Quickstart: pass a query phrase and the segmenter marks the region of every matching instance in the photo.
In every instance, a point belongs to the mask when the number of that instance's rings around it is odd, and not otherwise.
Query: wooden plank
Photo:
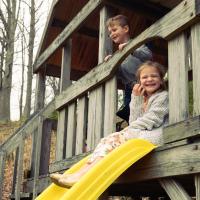
[[[24,150],[24,139],[25,138],[21,137],[21,141],[19,146],[18,149],[18,155],[16,155],[17,163],[17,165],[15,165],[16,171],[16,176],[15,189],[14,194],[15,192],[15,198],[16,200],[20,200],[21,194],[20,190],[21,190],[22,183],[23,179],[23,166]]]
[[[56,138],[56,161],[62,160],[64,158],[64,154],[66,146],[65,144],[67,131],[67,120],[68,110],[66,109],[61,109],[63,110],[59,111],[58,116],[58,122]]]
[[[85,143],[86,137],[87,118],[87,112],[88,108],[87,101],[87,97],[84,96],[84,97],[78,99],[77,108],[77,120],[76,135],[76,144],[75,155],[77,155],[83,153],[86,149]]]
[[[89,93],[88,113],[88,119],[87,138],[87,148],[89,151],[95,148],[99,141],[102,136],[103,128],[103,124],[102,126],[103,120],[103,94],[102,87],[101,87],[94,90]]]
[[[45,91],[45,79],[46,81],[45,73],[41,71],[37,74],[36,83],[36,93],[35,102],[35,106],[34,110],[37,111],[43,108],[44,107]]]
[[[169,177],[193,174],[200,172],[200,159],[199,155],[200,151],[200,143],[190,144],[182,145],[163,150],[158,150],[153,152],[136,163],[132,166],[118,178],[117,183],[121,183],[123,184],[150,180],[153,179],[165,178]]]
[[[64,44],[66,40],[70,37],[73,32],[77,30],[83,21],[86,20],[89,15],[96,9],[101,5],[103,0],[90,0],[81,10],[70,22],[66,27],[56,38],[46,50],[40,56],[37,60],[34,70],[35,73],[43,63],[55,52],[58,48]]]
[[[6,160],[4,159],[6,159],[6,155],[4,151],[1,150],[0,153],[0,200],[2,200],[3,190],[4,175],[5,165]]]
[[[117,100],[117,85],[116,76],[115,76],[109,80],[105,84],[105,102],[104,119],[104,136],[106,136],[116,131],[116,118]]]
[[[109,36],[108,30],[106,25],[106,21],[113,15],[112,9],[107,6],[104,6],[100,11],[100,15],[99,32],[99,46],[98,63],[102,63],[103,62],[105,57],[108,55],[113,53],[113,48],[112,41]]]
[[[40,179],[39,180],[37,186],[38,193],[40,193],[44,191],[52,182],[50,178],[48,177],[50,176],[42,176],[38,178]],[[31,195],[34,182],[34,180],[33,179],[29,179],[23,184],[24,186],[24,192],[29,193],[30,193],[30,197]],[[32,199],[31,197],[30,199]]]
[[[200,35],[200,23],[196,23],[191,29],[191,37],[192,55],[192,60],[193,78],[193,115],[199,115],[200,113],[200,90],[199,83],[200,77],[199,60],[200,42],[199,33]],[[199,174],[195,176],[195,180],[196,196],[196,200],[200,200],[200,176]]]
[[[116,52],[108,62],[103,63],[96,67],[88,73],[82,78],[63,92],[63,93],[56,98],[56,109],[61,109],[63,106],[84,93],[85,93],[92,88],[97,86],[107,79],[111,77],[116,70],[118,65],[133,51],[144,43],[151,39],[159,37],[166,39],[168,39],[173,36],[176,35],[192,24],[197,18],[195,8],[195,1],[191,0],[186,2],[182,2],[174,9],[162,18],[148,28],[138,36],[134,39],[120,52]],[[193,13],[193,15],[190,14]]]
[[[196,200],[200,200],[200,174],[196,174],[198,175],[195,175],[195,181],[196,195]]]
[[[56,5],[59,0],[54,0],[53,2],[52,0],[51,8],[49,10],[49,14],[48,14],[45,26],[43,32],[41,39],[41,42],[40,42],[36,56],[37,58],[42,51],[43,51],[42,47],[43,45],[46,41],[46,33],[48,29],[51,25],[52,21],[52,17],[54,13],[54,10]]]
[[[170,9],[163,6],[159,4],[155,4],[154,2],[144,1],[134,1],[122,0],[124,1],[116,0],[108,0],[105,2],[109,5],[113,5],[112,6],[117,8],[120,9],[124,8],[129,10],[132,12],[136,13],[145,17],[152,20],[157,20],[161,17],[165,15],[166,13],[170,11]]]
[[[34,160],[35,160],[34,170],[34,174],[33,189],[33,199],[35,199],[37,195],[38,191],[38,181],[40,165],[41,146],[42,145],[41,140],[42,142],[43,126],[44,119],[41,115],[38,120],[38,128],[36,140],[36,145],[35,147],[36,151]]]
[[[200,89],[199,85],[200,75],[199,61],[200,43],[200,36],[199,38],[200,32],[200,23],[198,23],[192,27],[191,30],[191,35],[192,53],[192,60],[193,78],[193,107],[193,114],[195,115],[199,115],[200,113]]]
[[[188,83],[188,71],[186,57],[187,59],[186,42],[186,38],[184,33],[183,33],[168,42],[168,54],[169,66],[168,70],[169,98],[169,121],[170,123],[174,123],[183,120],[187,118],[189,114],[189,110]]]
[[[52,125],[52,120],[50,119],[48,119],[44,121],[43,128],[42,140],[40,160],[40,164],[39,175],[41,175],[48,174],[49,170],[50,155],[51,141]]]
[[[165,143],[169,143],[184,139],[195,137],[200,137],[200,120],[199,116],[197,116],[177,123],[175,123],[164,128],[163,133],[164,137],[164,141]]]
[[[154,179],[165,178],[172,176],[177,176],[193,174],[200,173],[200,156],[199,158],[200,150],[200,143],[189,144],[180,142],[177,146],[172,146],[165,149],[159,148],[139,161],[133,165],[116,180],[115,184],[122,184],[135,183]],[[87,155],[86,153],[81,155],[72,157],[72,159],[67,159],[51,164],[49,169],[51,173],[58,171],[63,171],[67,169]]]
[[[169,179],[163,179],[162,181],[160,180],[161,185],[165,190],[169,196],[171,200],[192,200],[191,196],[190,198],[189,196],[182,186],[177,182],[172,179],[168,178]]]
[[[66,46],[63,47],[62,53],[62,57],[61,72],[60,90],[61,93],[64,89],[65,89],[70,85],[71,85],[70,75],[71,67],[71,53],[72,43],[71,39],[69,40],[67,40],[67,42]]]
[[[30,168],[31,166],[30,173],[30,177],[34,177],[35,163],[36,159],[35,161],[36,153],[37,149],[35,148],[37,144],[37,141],[38,129],[36,129],[32,132],[32,136],[31,151],[31,164]]]
[[[76,115],[76,102],[71,104],[68,107],[68,116],[67,131],[67,135],[66,148],[66,152],[65,157],[68,158],[74,155],[75,153],[75,148],[76,134],[75,136],[76,132],[76,120],[77,122]]]
[[[169,123],[173,123],[184,120],[188,117],[189,113],[189,105],[188,82],[188,56],[186,48],[187,48],[187,41],[186,36],[183,31],[181,34],[175,37],[168,42],[168,58],[169,62],[168,73],[169,95]],[[172,199],[190,199],[188,195],[183,188],[179,183],[172,179],[166,178],[159,181],[161,185]]]
[[[67,119],[68,111],[65,107],[64,109],[60,110],[58,114],[58,122],[57,131],[56,150],[56,161],[61,160],[64,158],[66,146],[66,142],[67,126]],[[70,75],[71,67],[71,46],[72,41],[70,40],[68,40],[64,48],[63,46],[62,55],[61,73],[60,92],[61,94],[62,92],[62,91],[71,85]]]
[[[41,114],[44,118],[45,118],[49,117],[55,109],[55,102],[54,100],[51,102],[44,108],[37,113],[37,111],[35,114],[30,120],[26,121],[24,125],[13,134],[5,143],[1,145],[0,150],[4,150],[5,151],[9,154],[19,145],[20,139],[20,135],[23,134],[23,137],[27,137],[28,136],[37,128],[38,124],[38,119]]]
[[[50,164],[49,168],[49,172],[52,173],[65,170],[69,168],[76,163],[91,153],[92,152],[88,152],[81,154],[74,156],[73,156],[70,158],[64,159],[60,161]]]

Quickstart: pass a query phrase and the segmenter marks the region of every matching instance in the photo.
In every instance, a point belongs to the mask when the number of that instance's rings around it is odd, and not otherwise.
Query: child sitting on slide
[[[89,158],[86,164],[78,171],[74,173],[70,174],[57,174],[59,173],[51,174],[50,176],[53,182],[58,185],[65,187],[70,187],[81,179],[81,177],[85,174],[95,165],[113,150],[123,144],[130,139],[139,138],[147,140],[152,143],[156,145],[163,145],[163,137],[162,132],[163,126],[167,120],[168,114],[168,94],[165,90],[164,78],[165,72],[164,68],[158,63],[150,61],[147,61],[138,68],[136,75],[138,80],[138,84],[135,84],[132,91],[132,96],[130,106],[130,111],[129,126],[122,130],[123,131],[113,133],[101,139],[94,151]]]

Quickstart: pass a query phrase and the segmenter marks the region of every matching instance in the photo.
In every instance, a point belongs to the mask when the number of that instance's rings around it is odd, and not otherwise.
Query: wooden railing
[[[56,145],[56,164],[50,165],[51,169],[56,168],[57,171],[63,170],[62,166],[58,163],[62,163],[64,159],[69,159],[93,149],[101,137],[105,136],[115,130],[115,119],[117,96],[117,91],[115,73],[117,67],[125,58],[131,52],[139,46],[147,41],[152,40],[158,37],[168,40],[169,66],[169,89],[170,123],[174,123],[188,118],[188,64],[188,60],[192,58],[194,111],[195,115],[200,114],[200,101],[199,97],[200,91],[198,84],[200,73],[200,69],[198,65],[200,46],[199,36],[200,34],[200,26],[198,22],[199,8],[199,0],[188,0],[181,3],[170,12],[147,29],[125,47],[123,51],[115,53],[109,61],[101,63],[103,55],[99,61],[100,64],[75,83],[66,87],[62,78],[63,74],[61,76],[61,94],[57,97],[55,101],[38,113],[14,135],[5,143],[0,148],[0,192],[2,197],[3,177],[6,157],[15,150],[16,152],[16,163],[13,183],[14,185],[14,195],[16,199],[20,199],[21,185],[23,178],[23,167],[24,143],[27,136],[32,134],[33,140],[33,149],[31,161],[32,163],[32,175],[33,179],[32,186],[33,200],[39,191],[38,181],[39,175],[47,173],[49,169],[49,143],[47,142],[44,146],[47,147],[45,156],[44,152],[42,138],[46,138],[47,141],[52,128],[47,119],[50,113],[56,109],[58,110],[58,119]],[[45,61],[71,34],[67,34],[62,41],[55,40],[56,46],[51,50],[47,50],[39,60],[38,66]],[[177,141],[185,138],[182,136],[173,136],[166,135],[166,143],[173,141],[173,137]],[[64,73],[65,67],[68,65],[64,59],[68,51],[65,49],[63,52],[62,73]],[[184,31],[187,27],[191,40],[188,40]],[[168,185],[164,179],[162,183],[166,190]],[[191,133],[196,136],[198,133],[190,129]],[[187,50],[188,44],[191,48],[190,55]],[[100,16],[106,16],[105,9]],[[199,180],[198,174],[195,180]],[[66,27],[66,31],[71,27]],[[184,137],[187,138],[187,133]],[[86,150],[85,142],[87,146]]]
[[[35,113],[31,119],[30,119],[19,129],[4,143],[0,146],[0,200],[3,195],[3,190],[6,159],[12,154],[15,154],[14,169],[13,177],[9,177],[13,179],[12,180],[13,189],[12,193],[14,194],[14,199],[20,199],[22,182],[23,182],[23,178],[24,172],[23,173],[24,156],[25,152],[24,151],[25,142],[28,137],[32,137],[32,152],[30,158],[26,158],[31,162],[30,168],[31,178],[32,176],[35,183],[36,183],[39,175],[46,174],[48,173],[49,157],[50,148],[49,143],[45,146],[43,146],[49,139],[51,132],[53,128],[54,122],[48,118],[52,113],[55,109],[55,104],[53,100],[50,104],[39,112]],[[11,168],[7,170],[12,170]]]

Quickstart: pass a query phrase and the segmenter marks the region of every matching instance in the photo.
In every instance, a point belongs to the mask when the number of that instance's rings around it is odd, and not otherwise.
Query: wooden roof
[[[72,50],[71,73],[71,79],[76,80],[97,65],[98,59],[98,51],[99,17],[99,10],[97,9],[79,28],[72,36]],[[133,38],[157,20],[163,16],[179,3],[182,1],[180,0],[110,0],[106,0],[105,3],[113,7],[114,7],[114,14],[123,14],[127,16],[130,20],[131,37]],[[42,38],[38,52],[36,57],[39,57],[44,51],[62,31],[65,27],[89,0],[58,0],[56,1],[54,0],[47,22]],[[62,53],[62,49],[60,48],[49,58],[45,64],[46,68],[46,73],[47,75],[59,77],[60,75],[60,70]],[[153,42],[152,49],[156,59],[166,62],[167,52],[167,45],[165,41],[160,40]]]

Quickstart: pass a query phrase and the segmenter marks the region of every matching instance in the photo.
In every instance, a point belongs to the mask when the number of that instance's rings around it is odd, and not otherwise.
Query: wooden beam
[[[40,160],[39,175],[43,175],[48,174],[49,168],[50,157],[51,145],[51,141],[52,125],[52,121],[51,119],[48,119],[44,120],[43,128],[42,139],[41,151]]]
[[[97,30],[90,28],[86,26],[84,26],[80,27],[77,31],[77,33],[85,35],[91,37],[98,38],[99,34],[99,32]],[[56,18],[54,18],[51,25],[53,27],[63,29],[70,23]]]
[[[47,64],[46,67],[46,74],[47,76],[51,76],[60,78],[61,74],[61,67],[57,65],[51,64]],[[75,81],[79,79],[87,73],[89,71],[84,71],[75,69],[71,69],[70,74],[70,78],[71,80],[75,80]]]
[[[129,183],[143,181],[152,180],[150,179],[166,178],[170,176],[177,176],[193,174],[198,173],[200,172],[200,157],[199,159],[200,148],[199,143],[195,143],[197,144],[187,144],[163,150],[159,150],[155,151],[149,155],[142,159],[132,166],[125,172],[119,178],[116,183]]]
[[[190,139],[200,137],[200,118],[199,116],[195,116],[197,117],[192,118],[176,123],[175,123],[164,128],[163,134],[164,136],[164,141],[166,144],[169,143],[185,139]]]
[[[189,115],[189,104],[188,83],[188,65],[187,46],[187,42],[185,33],[183,32],[178,36],[169,41],[168,45],[168,58],[169,62],[168,73],[169,97],[169,122],[172,123],[186,119]],[[178,51],[176,50],[179,49]]]
[[[200,0],[196,0],[196,12],[199,16],[200,12]]]
[[[32,119],[28,121],[14,134],[3,144],[2,144],[0,148],[1,152],[2,150],[6,152],[8,154],[12,152],[18,146],[20,142],[20,135],[22,134],[24,138],[32,133],[38,126],[38,119],[41,115],[45,118],[48,118],[52,113],[55,109],[55,102],[54,100],[51,102],[44,108],[39,112],[34,115]]]
[[[2,149],[0,152],[0,200],[2,200],[3,193],[3,189],[4,177],[5,168],[6,162],[6,154]]]
[[[134,1],[126,0],[120,1],[122,0],[107,0],[106,3],[106,4],[111,5],[120,9],[123,8],[130,10],[135,13],[142,15],[153,20],[156,20],[160,18],[166,14],[170,11],[170,9],[152,2],[135,0]]]
[[[58,120],[56,145],[56,160],[61,160],[64,158],[66,145],[65,143],[67,135],[67,129],[66,131],[67,124],[67,120],[68,110],[65,108],[58,113]],[[72,43],[71,39],[68,39],[67,42],[66,46],[63,47],[62,52],[61,74],[60,87],[60,92],[61,94],[63,90],[67,88],[71,85],[70,75],[71,67],[71,53]]]
[[[35,158],[33,158],[35,162],[34,165],[34,175],[33,179],[34,177],[33,184],[33,199],[35,199],[38,193],[38,182],[40,166],[41,147],[42,145],[42,135],[44,131],[44,117],[42,116],[41,115],[38,119],[38,126],[36,140],[36,144],[35,148],[36,150],[35,154]]]
[[[21,135],[20,144],[18,148],[17,147],[15,167],[14,172],[14,176],[12,176],[16,179],[14,180],[13,181],[14,187],[15,199],[20,199],[21,187],[22,187],[23,177],[23,167],[24,151],[25,140]]]
[[[36,64],[34,68],[34,72],[36,72],[39,68],[55,51],[66,42],[66,41],[71,35],[74,32],[78,29],[83,21],[96,9],[101,5],[103,0],[90,0],[81,10],[73,19],[67,26],[56,38],[46,50],[40,56],[40,57],[36,59]]]
[[[191,29],[191,33],[192,55],[192,69],[193,75],[193,103],[194,101],[193,108],[193,115],[199,115],[200,113],[200,89],[199,85],[200,75],[199,61],[200,43],[200,37],[199,39],[200,31],[200,23],[196,23]]]
[[[161,185],[165,190],[169,196],[171,200],[192,200],[191,196],[190,198],[189,196],[182,186],[177,182],[172,179],[168,178],[169,179],[164,179],[161,181],[160,179],[160,183]]]
[[[46,87],[45,83],[46,79],[45,70],[40,71],[37,75],[36,86],[35,102],[35,105],[34,110],[37,111],[43,108],[44,106],[45,93]]]
[[[104,81],[112,77],[116,70],[118,65],[132,52],[142,44],[146,42],[155,38],[160,37],[166,39],[168,39],[173,36],[178,34],[181,31],[192,24],[197,18],[196,14],[195,16],[195,0],[190,0],[192,1],[187,1],[187,4],[184,3],[185,1],[181,3],[174,9],[143,32],[139,36],[134,39],[121,51],[115,53],[109,61],[105,63],[105,62],[96,67],[88,73],[75,84],[71,86],[60,95],[56,99],[56,108],[59,109],[63,107],[67,103],[90,89],[99,85]],[[191,13],[194,13],[192,16]]]
[[[177,176],[193,174],[200,173],[200,160],[199,156],[200,150],[200,143],[189,144],[180,142],[181,143],[177,143],[177,146],[173,146],[165,149],[159,148],[150,154],[143,158],[133,165],[116,180],[115,184],[121,184],[136,183],[141,181],[145,181],[154,179],[165,178],[171,176]],[[50,165],[50,173],[58,171],[63,171],[67,169],[90,153],[86,153],[88,154],[84,154],[77,156],[75,156],[70,159],[66,159],[59,162],[54,163]]]
[[[195,181],[196,195],[196,200],[200,200],[200,174],[197,174],[195,177]]]

